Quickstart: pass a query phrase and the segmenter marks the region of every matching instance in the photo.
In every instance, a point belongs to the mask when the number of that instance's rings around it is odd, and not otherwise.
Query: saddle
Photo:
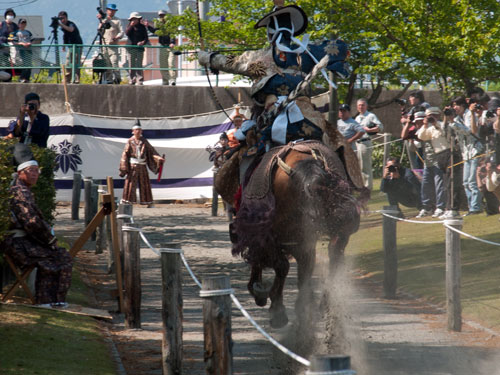
[[[286,145],[273,148],[263,156],[261,161],[252,173],[252,177],[244,189],[244,194],[247,199],[262,199],[269,193],[272,187],[272,172],[278,163],[279,159],[284,160],[288,153],[293,150],[301,153],[314,155],[325,163],[325,168],[333,169],[345,176],[343,172],[343,166],[337,161],[340,160],[333,155],[334,151],[321,142],[313,140],[296,143],[292,142]]]

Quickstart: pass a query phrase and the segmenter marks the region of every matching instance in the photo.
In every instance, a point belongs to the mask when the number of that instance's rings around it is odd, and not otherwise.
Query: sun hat
[[[112,10],[117,11],[118,9],[116,4],[108,4],[106,8],[107,9],[108,9]]]
[[[142,19],[142,17],[139,12],[132,12],[129,17],[128,19],[129,21],[135,18],[136,19]]]

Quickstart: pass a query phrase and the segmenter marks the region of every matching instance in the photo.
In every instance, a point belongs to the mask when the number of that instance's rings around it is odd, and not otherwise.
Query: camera
[[[28,103],[28,109],[32,111],[36,109],[36,107],[34,103]]]
[[[407,104],[407,100],[405,99],[397,99],[399,98],[393,100],[393,101],[398,104],[402,106],[406,105]]]
[[[454,110],[450,108],[445,108],[443,112],[445,116],[450,116],[454,114]]]
[[[374,128],[378,126],[378,124],[371,122],[366,126],[370,129]]]
[[[431,123],[437,122],[436,121],[436,119],[434,117],[430,116],[428,117],[427,118],[428,122]]]
[[[100,14],[102,18],[106,18],[106,14],[105,11],[102,10],[102,7],[97,7],[97,10],[99,14]]]
[[[51,22],[50,27],[54,29],[58,28],[59,26],[59,24],[60,18],[56,16],[55,17],[51,17]]]
[[[388,172],[397,172],[398,170],[399,169],[395,166],[393,165],[389,165],[391,166],[388,166]]]
[[[491,110],[486,111],[486,115],[485,113],[486,118],[494,118],[496,115],[495,111]]]
[[[478,103],[476,103],[474,107],[476,110],[481,110],[482,109],[482,105]]]
[[[109,20],[106,19],[107,15],[106,14],[101,7],[97,7],[97,10],[99,14],[102,18],[101,19],[102,26],[100,27],[105,30],[111,28],[111,24],[110,24]]]

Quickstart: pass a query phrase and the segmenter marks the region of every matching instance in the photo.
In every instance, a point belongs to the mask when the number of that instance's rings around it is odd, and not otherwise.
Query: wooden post
[[[214,217],[216,217],[218,212],[218,194],[215,188],[215,182],[216,172],[214,172],[213,177],[213,185],[212,189],[213,193],[212,200],[212,204],[211,215]]]
[[[390,158],[391,148],[390,139],[391,141],[391,134],[389,133],[384,133],[384,148],[383,161],[382,170],[383,170],[387,162],[387,159]]]
[[[102,254],[105,246],[106,241],[105,220],[103,220],[96,229],[96,243],[95,254]],[[98,185],[98,209],[102,208],[103,200],[103,194],[107,194],[106,185]]]
[[[313,355],[310,362],[309,372],[311,375],[316,373],[321,374],[339,374],[337,375],[346,374],[356,374],[351,369],[350,357],[341,355],[335,356],[319,356]]]
[[[119,301],[119,310],[123,312],[123,288],[121,266],[120,251],[119,246],[117,229],[116,212],[116,205],[114,195],[114,188],[113,181],[112,177],[108,176],[107,181],[108,191],[111,197],[112,211],[110,216],[111,228],[111,232],[113,252],[115,265],[115,270]]]
[[[91,199],[92,179],[91,177],[88,177],[84,178],[84,224],[86,228],[90,222],[92,218],[91,213],[91,205],[92,207]]]
[[[106,245],[108,251],[107,256],[108,263],[107,261],[107,273],[110,274],[115,273],[114,255],[112,239],[111,224],[111,215],[107,215],[105,219],[105,224],[106,240],[107,238]]]
[[[125,327],[129,329],[137,328],[141,328],[141,316],[140,312],[141,306],[141,298],[142,294],[140,268],[141,268],[140,256],[139,235],[137,224],[130,223],[122,228],[123,234],[124,256],[124,285]]]
[[[384,216],[383,217],[383,238],[384,260],[384,278],[383,282],[385,298],[394,299],[396,297],[398,265],[397,248],[397,220]],[[384,206],[382,213],[385,213],[392,216],[397,216],[399,213],[396,206]]]
[[[90,192],[90,216],[91,220],[97,213],[98,209],[98,185],[96,185],[94,180],[91,185]],[[96,232],[94,231],[91,238],[92,241],[96,241]]]
[[[461,230],[463,225],[463,219],[449,219],[444,222],[446,230],[446,294],[448,321],[448,329],[454,331],[460,332],[462,327],[460,294],[461,274],[461,253],[460,234],[446,227],[446,225]]]
[[[232,343],[231,332],[231,300],[229,295],[230,287],[230,280],[228,276],[220,276],[207,278],[202,281],[202,289],[199,295],[204,298],[203,307],[204,347],[204,358],[207,375],[227,375],[233,373]],[[227,291],[225,295],[223,291]]]
[[[123,261],[123,255],[124,249],[123,240],[122,227],[127,225],[133,221],[130,218],[120,217],[120,215],[126,215],[133,216],[133,205],[129,203],[119,203],[118,207],[117,226],[120,256]]]
[[[79,220],[79,211],[81,191],[81,186],[82,178],[81,171],[75,171],[74,174],[73,178],[72,197],[72,202],[71,219],[74,220]]]
[[[182,335],[183,331],[183,309],[182,286],[182,267],[180,254],[181,248],[179,243],[167,243],[160,249],[161,257],[162,287],[162,319],[163,323],[162,334],[162,374],[167,375],[182,374],[183,347]]]

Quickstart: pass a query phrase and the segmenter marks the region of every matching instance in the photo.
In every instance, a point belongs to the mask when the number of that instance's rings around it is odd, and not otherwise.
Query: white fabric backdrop
[[[208,159],[208,153],[205,149],[207,145],[214,145],[219,139],[220,133],[231,128],[231,123],[222,111],[187,117],[140,119],[145,136],[160,154],[165,154],[166,163],[163,170],[161,182],[157,182],[157,175],[150,174],[153,190],[154,200],[191,199],[212,196],[212,164]],[[131,135],[131,129],[136,120],[132,118],[113,118],[71,113],[59,115],[50,116],[51,134],[48,141],[48,147],[53,149],[58,155],[59,167],[55,174],[55,180],[58,200],[71,200],[72,179],[75,170],[82,170],[82,176],[105,180],[110,175],[115,181],[115,195],[121,198],[123,181],[118,174],[119,161],[126,141]],[[0,130],[5,131],[11,118],[0,118]],[[232,110],[227,110],[228,114],[233,115]],[[248,116],[248,112],[241,110]]]

